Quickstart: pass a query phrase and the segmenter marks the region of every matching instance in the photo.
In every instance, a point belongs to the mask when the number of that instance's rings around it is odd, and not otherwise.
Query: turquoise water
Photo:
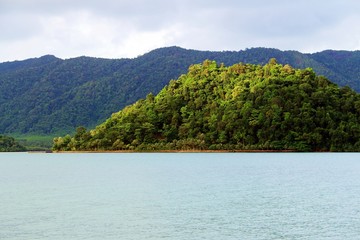
[[[169,153],[135,154],[49,154],[4,153],[0,155],[0,239],[29,239],[33,240],[42,239],[60,240],[77,239],[121,239],[148,240],[169,239],[173,240],[214,239],[224,240],[233,239],[360,239],[360,154],[298,153]]]

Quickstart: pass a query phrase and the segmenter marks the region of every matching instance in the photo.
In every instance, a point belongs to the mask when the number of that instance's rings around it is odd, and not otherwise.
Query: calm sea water
[[[47,239],[55,240],[88,239],[118,239],[151,240],[165,239],[178,240],[217,239],[221,240],[234,239],[360,239],[360,154],[309,153],[305,154],[291,153],[164,153],[140,154],[134,153],[120,154],[49,154],[4,153],[0,155],[0,240]]]

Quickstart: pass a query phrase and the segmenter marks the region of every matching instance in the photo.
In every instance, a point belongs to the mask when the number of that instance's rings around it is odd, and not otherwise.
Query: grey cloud
[[[2,33],[1,39],[22,41],[37,34],[39,39],[50,36],[42,36],[45,27],[57,29],[58,25],[46,26],[39,24],[39,17],[45,19],[42,23],[51,18],[72,18],[65,21],[69,25],[62,26],[61,31],[71,31],[74,41],[78,40],[72,28],[72,24],[79,24],[83,21],[88,21],[88,18],[81,19],[77,16],[87,12],[92,21],[83,23],[90,28],[92,23],[101,22],[100,26],[95,26],[92,32],[94,33],[105,24],[110,24],[115,31],[108,38],[117,39],[126,39],[128,34],[135,34],[141,32],[159,32],[164,31],[175,32],[174,36],[169,37],[168,45],[177,45],[189,48],[216,50],[237,50],[243,48],[261,46],[300,50],[325,46],[338,46],[339,42],[345,47],[354,48],[354,43],[347,45],[344,35],[333,31],[342,31],[342,23],[346,22],[349,26],[345,26],[351,36],[359,36],[357,23],[349,21],[350,18],[358,19],[360,8],[360,2],[356,0],[304,0],[300,1],[278,0],[269,1],[259,0],[244,1],[246,0],[223,0],[126,0],[0,0],[0,29]],[[87,40],[81,35],[79,41],[89,41],[80,43],[74,43],[74,46],[84,45],[97,47],[91,36]],[[57,47],[62,44],[60,38]],[[48,24],[54,24],[52,20]],[[7,27],[11,23],[12,28]],[[66,51],[70,51],[71,45]],[[331,33],[331,38],[327,35]]]
[[[4,14],[0,16],[0,29],[1,33],[0,37],[0,41],[15,41],[41,34],[42,27],[39,21],[33,17],[25,14],[20,14],[12,15]]]

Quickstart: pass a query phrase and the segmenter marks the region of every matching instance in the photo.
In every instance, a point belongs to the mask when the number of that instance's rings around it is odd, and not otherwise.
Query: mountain
[[[55,135],[70,133],[78,126],[93,127],[103,121],[113,113],[134,102],[150,93],[157,94],[172,79],[176,79],[182,74],[186,73],[190,65],[203,62],[206,58],[229,65],[241,62],[245,63],[264,64],[271,58],[276,58],[279,63],[287,63],[297,68],[312,67],[317,74],[325,75],[332,81],[342,86],[348,85],[355,90],[360,92],[360,52],[328,51],[312,54],[304,54],[294,51],[281,51],[276,49],[254,48],[241,51],[231,51],[217,52],[188,50],[177,47],[169,47],[155,50],[133,59],[105,59],[86,57],[81,57],[63,60],[50,55],[22,61],[0,63],[0,133],[13,134],[22,134]]]
[[[248,64],[238,64],[228,67],[213,61],[206,61],[202,64],[191,66],[188,73],[182,76],[176,81],[172,81],[156,96],[151,94],[118,112],[94,129],[88,132],[85,128],[79,127],[74,137],[67,136],[54,139],[54,150],[188,150],[195,149],[206,150],[210,149],[243,150],[255,149],[268,150],[317,151],[360,151],[360,95],[348,87],[340,88],[322,76],[317,76],[313,70],[309,68],[303,70],[295,69],[288,65],[277,64],[275,59],[271,59],[265,66]]]

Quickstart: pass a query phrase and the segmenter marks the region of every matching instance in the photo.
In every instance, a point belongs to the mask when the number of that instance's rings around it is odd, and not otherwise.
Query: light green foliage
[[[360,151],[360,96],[349,88],[340,88],[323,77],[318,76],[309,68],[302,70],[294,69],[288,65],[277,64],[274,58],[266,65],[237,64],[229,67],[220,66],[214,61],[208,61],[190,67],[188,74],[181,76],[177,81],[173,81],[156,96],[150,95],[117,113],[89,132],[79,127],[75,137],[56,138],[54,144],[54,150],[157,150],[176,149],[180,150],[203,149],[211,149],[244,150],[249,149],[311,151]]]

